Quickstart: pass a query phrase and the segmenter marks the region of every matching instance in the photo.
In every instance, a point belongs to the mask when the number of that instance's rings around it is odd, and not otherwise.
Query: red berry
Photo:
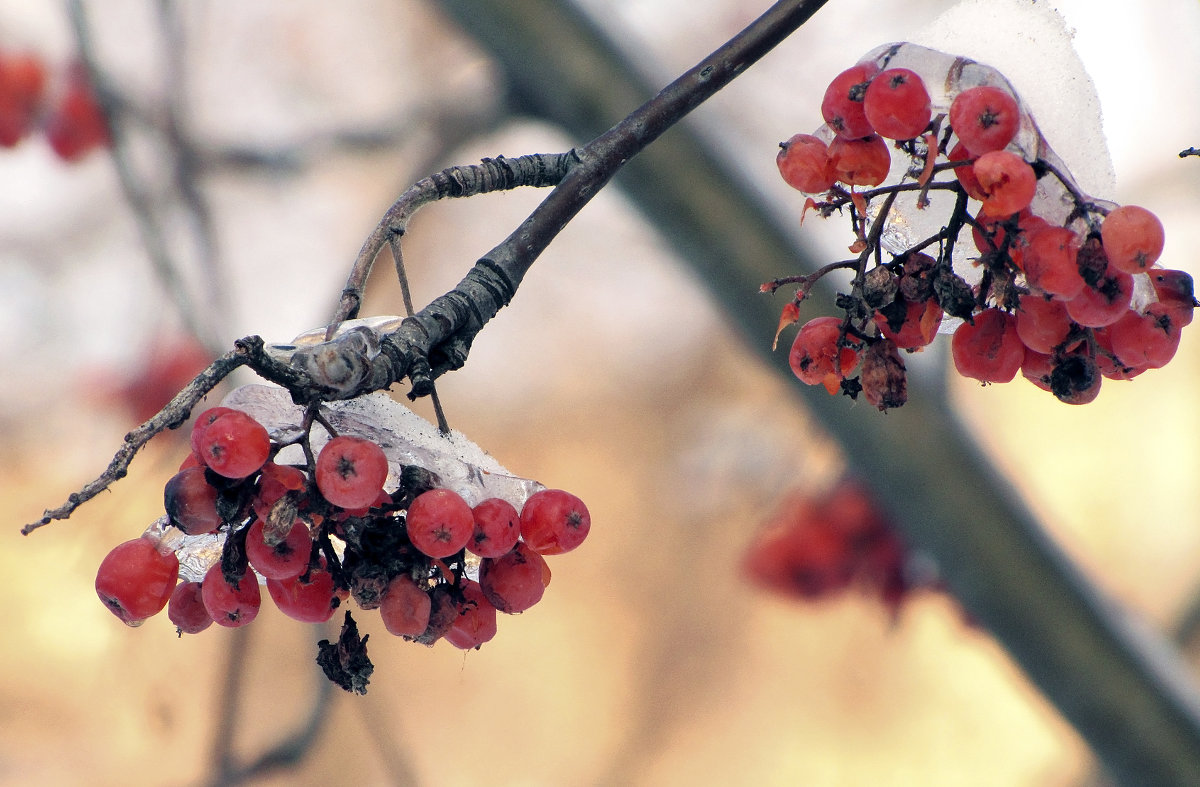
[[[982,201],[985,195],[981,186],[975,176],[972,163],[960,166],[954,168],[954,174],[970,198]],[[948,152],[947,157],[950,162],[966,161],[973,158],[960,141]],[[979,251],[986,251],[982,247]]]
[[[546,489],[535,493],[527,500],[521,512],[521,536],[529,548],[542,555],[562,554],[578,547],[586,537],[590,529],[591,520],[587,507],[579,498],[562,490]]]
[[[226,627],[239,627],[251,623],[257,616],[261,603],[261,592],[257,579],[252,571],[247,570],[236,585],[231,585],[225,580],[219,560],[209,569],[202,582],[202,597],[206,610],[217,624]]]
[[[1128,273],[1141,273],[1154,264],[1161,255],[1165,242],[1164,228],[1158,218],[1150,210],[1134,205],[1125,205],[1112,210],[1104,219],[1101,225],[1101,236],[1105,253],[1113,266]]]
[[[1022,376],[1038,387],[1047,392],[1051,391],[1051,377],[1053,370],[1053,356],[1035,351],[1027,346],[1021,368]]]
[[[207,629],[214,622],[203,604],[201,582],[181,582],[175,587],[167,606],[168,617],[180,633],[195,634]]]
[[[1133,287],[1133,276],[1115,268],[1110,265],[1105,274],[1094,286],[1090,285],[1083,287],[1077,295],[1066,302],[1068,313],[1075,322],[1083,326],[1096,328],[1110,325],[1122,317],[1131,303]]]
[[[410,505],[406,515],[406,525],[409,539],[418,550],[429,557],[442,558],[453,555],[466,547],[473,535],[475,524],[472,509],[455,491],[447,489],[433,489],[418,495]]]
[[[1020,156],[1004,150],[996,150],[979,155],[973,167],[973,173],[984,195],[982,211],[992,216],[1008,216],[1029,207],[1036,193],[1037,179],[1032,167]]]
[[[270,456],[270,438],[265,428],[251,416],[239,410],[232,410],[218,416],[202,429],[198,439],[199,445],[198,455],[210,470],[226,478],[239,479],[247,477],[260,469]]]
[[[877,64],[868,62],[855,65],[836,76],[827,88],[822,101],[821,110],[824,119],[839,137],[849,139],[861,138],[872,134],[874,130],[866,117],[863,104],[868,87],[872,79],[880,70]]]
[[[1159,368],[1166,365],[1173,357],[1180,341],[1181,327],[1172,321],[1169,308],[1160,303],[1153,303],[1142,313],[1131,310],[1108,328],[1112,351],[1124,365],[1136,368]]]
[[[882,137],[875,135],[852,139],[835,138],[829,147],[833,170],[837,180],[845,184],[872,187],[881,184],[886,178],[890,169],[890,154],[887,146]]]
[[[1077,259],[1081,241],[1073,231],[1064,227],[1047,226],[1023,234],[1021,261],[1029,287],[1068,300],[1079,294],[1085,286],[1085,282],[1079,270]]]
[[[204,430],[208,428],[216,419],[225,414],[235,412],[232,408],[217,406],[205,410],[197,416],[190,434],[190,443],[193,453],[199,458],[203,452],[201,448]]]
[[[875,133],[887,138],[897,140],[907,140],[919,136],[929,124],[932,114],[930,97],[922,79],[917,73],[905,68],[893,68],[881,72],[872,79],[865,93],[863,108],[867,121],[873,126]]]
[[[387,586],[379,608],[380,616],[388,632],[396,636],[417,637],[426,631],[429,626],[432,608],[431,595],[406,576],[396,576]]]
[[[498,611],[511,614],[520,613],[531,607],[541,599],[549,579],[549,569],[543,557],[523,543],[518,543],[511,552],[498,558],[484,559],[480,567],[479,584],[484,595]]]
[[[472,509],[474,524],[473,535],[466,548],[480,557],[489,558],[499,557],[509,552],[518,541],[520,534],[520,516],[516,509],[508,501],[498,498],[490,498],[480,503]]]
[[[976,315],[973,323],[964,323],[957,328],[952,338],[952,354],[956,369],[964,376],[985,382],[1002,383],[1012,381],[1021,366],[1025,356],[1025,348],[1016,330],[1015,319],[1012,315],[997,308],[990,308]]]
[[[45,81],[45,70],[40,60],[32,54],[0,54],[0,146],[13,147],[33,128],[43,92]]]
[[[962,91],[954,98],[949,111],[949,121],[960,142],[975,156],[1005,148],[1014,138],[1020,124],[1019,107],[1015,98],[1002,88],[988,86],[979,86]]]
[[[904,301],[904,320],[898,330],[893,330],[887,317],[881,312],[876,312],[874,320],[882,335],[892,340],[899,349],[912,350],[929,345],[935,337],[944,315],[943,310],[934,299],[923,301]]]
[[[1048,355],[1052,353],[1055,347],[1065,340],[1071,329],[1071,320],[1062,301],[1034,294],[1024,294],[1019,297],[1019,309],[1015,312],[1017,333],[1026,347],[1035,352]]]
[[[804,134],[797,134],[781,145],[777,158],[777,166],[782,177],[793,188],[806,193],[819,193],[831,188],[835,180],[828,148],[825,142],[812,135]]]
[[[165,510],[172,524],[190,535],[196,535],[213,532],[221,525],[221,518],[216,507],[218,490],[209,484],[206,478],[204,468],[199,466],[185,468],[169,479],[164,488],[164,504]]]
[[[789,354],[789,364],[794,374],[803,382],[810,385],[825,384],[827,389],[836,391],[839,381],[852,371],[858,363],[858,352],[852,347],[839,347],[838,343],[841,336],[841,320],[835,317],[817,317],[806,323],[797,334]]]
[[[262,472],[257,484],[257,492],[253,501],[253,507],[256,514],[263,519],[267,519],[275,504],[289,492],[304,490],[307,483],[307,477],[304,472],[295,467],[268,462],[262,467]]]
[[[321,567],[310,572],[306,582],[302,580],[303,574],[281,579],[267,578],[266,585],[268,592],[278,609],[292,619],[307,623],[322,623],[329,620],[340,603],[335,591],[334,581],[331,574],[326,568],[322,558]]]
[[[322,449],[316,461],[316,484],[321,493],[329,503],[347,509],[359,509],[370,505],[378,499],[388,474],[388,461],[381,447],[372,441],[354,436],[343,435],[331,439]]]
[[[107,146],[110,140],[108,127],[103,111],[87,78],[86,71],[80,66],[72,66],[67,88],[59,103],[52,111],[45,124],[45,135],[51,147],[60,158],[68,162],[78,160],[96,148]]]
[[[457,606],[457,615],[449,629],[444,633],[444,638],[454,646],[461,649],[476,649],[495,636],[497,629],[496,615],[497,611],[484,595],[478,583],[465,578],[462,583],[462,600]]]
[[[312,538],[305,523],[298,519],[293,522],[286,533],[281,532],[274,534],[279,540],[272,544],[267,543],[265,529],[267,524],[261,519],[256,519],[250,526],[246,539],[246,554],[251,566],[266,578],[279,580],[293,578],[303,573],[309,565],[312,548]]]
[[[161,553],[155,543],[148,539],[141,537],[119,544],[108,553],[98,568],[95,585],[99,598],[115,615],[128,625],[136,626],[165,607],[174,590],[178,574],[179,561],[173,552]]]

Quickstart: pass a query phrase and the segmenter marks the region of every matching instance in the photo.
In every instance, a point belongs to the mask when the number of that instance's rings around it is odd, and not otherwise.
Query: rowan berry
[[[10,54],[0,53],[0,147],[14,147],[34,127],[45,84],[45,70],[40,60],[32,54]]]
[[[220,560],[208,570],[202,581],[202,599],[207,612],[217,624],[226,627],[239,627],[250,624],[257,616],[261,605],[261,591],[256,577],[252,571],[247,570],[236,585],[231,585],[223,574]]]
[[[1024,345],[1031,350],[1043,354],[1051,354],[1056,346],[1062,343],[1071,331],[1071,321],[1063,301],[1036,294],[1024,294],[1018,297],[1019,308],[1015,313],[1017,333]]]
[[[457,614],[453,622],[443,635],[446,640],[456,647],[464,650],[477,648],[494,637],[497,630],[496,609],[484,595],[478,583],[465,578],[461,585],[462,600],[457,604]]]
[[[511,614],[523,612],[540,601],[549,580],[549,568],[544,558],[523,543],[519,543],[508,553],[500,557],[484,559],[480,567],[479,584],[484,595],[498,611]]]
[[[981,154],[973,166],[973,173],[984,195],[982,211],[990,216],[1009,216],[1029,207],[1036,193],[1037,179],[1032,167],[1020,156],[1004,150],[996,150]]]
[[[893,68],[881,72],[873,78],[866,89],[863,104],[864,114],[876,133],[889,139],[906,140],[919,136],[928,126],[932,116],[930,96],[920,75],[911,70],[903,68]]]
[[[1080,273],[1077,261],[1081,241],[1073,231],[1064,227],[1047,226],[1023,234],[1022,253],[1022,265],[1028,285],[1032,288],[1068,300],[1078,295],[1086,285]]]
[[[882,338],[869,344],[864,354],[859,377],[863,396],[869,404],[881,411],[902,406],[907,400],[907,387],[906,368],[894,342],[886,338]]]
[[[233,479],[245,478],[259,470],[266,462],[270,454],[270,438],[265,428],[251,416],[239,410],[232,410],[216,417],[202,429],[198,437],[199,449],[196,453],[209,469],[222,476]]]
[[[898,349],[913,350],[929,345],[935,338],[944,315],[944,311],[933,298],[923,302],[898,300],[882,311],[877,311],[874,320],[882,335],[894,342]],[[892,327],[897,324],[890,318],[894,316],[901,316],[898,327]]]
[[[179,565],[176,555],[172,551],[162,552],[153,541],[140,537],[122,543],[113,548],[102,561],[97,572],[95,586],[98,596],[110,611],[128,625],[137,627],[147,618],[161,611],[167,604],[175,588]]]
[[[521,510],[521,537],[529,548],[542,555],[550,555],[566,553],[578,547],[588,535],[591,522],[590,514],[585,504],[576,496],[559,489],[545,489],[531,495]]]
[[[381,619],[388,632],[396,636],[415,637],[425,632],[429,627],[432,608],[430,593],[421,588],[409,576],[397,576],[390,581],[384,593],[379,609]]]
[[[70,68],[67,87],[57,106],[53,108],[45,123],[44,134],[53,151],[63,160],[69,162],[80,159],[96,148],[106,146],[111,142],[106,119],[84,69],[81,65],[76,64]]]
[[[1181,328],[1191,323],[1195,309],[1199,304],[1195,298],[1193,278],[1184,271],[1165,269],[1154,269],[1149,272],[1152,285],[1159,301],[1169,309],[1172,318]]]
[[[1068,404],[1088,404],[1098,396],[1103,378],[1096,362],[1089,352],[1074,352],[1056,360],[1050,376],[1050,390],[1061,401]]]
[[[816,317],[801,327],[794,340],[789,355],[789,365],[798,379],[809,385],[823,384],[836,390],[837,383],[852,371],[858,364],[858,351],[851,347],[838,345],[842,338],[842,321],[835,317]]]
[[[863,104],[868,87],[872,79],[880,70],[878,65],[870,62],[855,65],[836,76],[827,88],[821,104],[822,117],[839,138],[854,139],[870,135],[874,131],[866,116]]]
[[[308,572],[285,578],[267,578],[266,585],[268,592],[278,609],[292,619],[307,623],[322,623],[328,621],[340,604],[332,575],[325,567],[324,558],[319,565]]]
[[[347,435],[332,438],[321,450],[316,461],[315,481],[320,492],[330,504],[347,509],[359,509],[370,505],[377,500],[388,475],[388,461],[381,447],[371,440]]]
[[[203,603],[201,583],[186,581],[178,584],[173,591],[167,606],[168,617],[175,626],[180,634],[196,634],[210,627],[213,621]]]
[[[171,523],[191,536],[213,532],[223,523],[217,508],[218,490],[208,483],[205,468],[197,466],[185,468],[168,480],[164,487],[164,507]]]
[[[797,134],[781,145],[776,161],[780,174],[786,183],[799,191],[807,193],[817,193],[827,191],[836,181],[827,144],[813,135]]]
[[[974,316],[974,323],[964,323],[957,328],[952,338],[952,354],[956,369],[961,375],[979,380],[986,383],[1002,383],[1012,381],[1024,360],[1025,347],[1017,333],[1014,316],[997,308],[989,308]]]
[[[453,555],[466,547],[473,536],[475,525],[472,509],[457,493],[449,489],[433,489],[418,495],[411,503],[406,515],[406,526],[409,539],[418,550],[429,557],[444,558]]]
[[[890,152],[882,137],[875,134],[863,137],[851,139],[836,137],[829,147],[833,171],[837,180],[847,185],[872,187],[881,184],[886,178],[890,170]]]
[[[520,515],[513,505],[507,501],[499,498],[489,498],[476,505],[472,510],[474,525],[472,536],[467,545],[467,549],[480,557],[489,558],[499,557],[509,552],[517,542],[520,536]]]
[[[309,563],[312,550],[312,538],[306,524],[297,518],[286,529],[280,528],[268,539],[267,523],[258,517],[249,527],[246,537],[246,555],[251,566],[265,578],[281,580],[298,576],[304,572]]]
[[[1110,325],[1120,319],[1128,309],[1131,302],[1133,289],[1133,276],[1110,265],[1105,276],[1100,279],[1096,284],[1083,287],[1077,295],[1066,302],[1068,313],[1075,322],[1083,326],[1096,328]]]
[[[973,156],[1004,149],[1014,138],[1020,123],[1020,110],[1016,99],[1002,88],[990,86],[977,86],[960,92],[954,99],[949,110],[949,122],[959,140]]]
[[[1158,218],[1151,211],[1136,205],[1124,205],[1114,209],[1104,218],[1100,228],[1104,250],[1111,264],[1117,268],[1128,273],[1141,273],[1154,264],[1161,255],[1165,242],[1164,228]]]
[[[1181,337],[1181,327],[1172,320],[1170,308],[1159,301],[1149,305],[1143,313],[1129,310],[1108,328],[1112,351],[1124,365],[1137,368],[1159,368],[1166,365],[1175,355]]]

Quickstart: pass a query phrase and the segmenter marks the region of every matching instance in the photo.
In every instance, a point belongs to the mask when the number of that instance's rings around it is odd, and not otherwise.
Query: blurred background
[[[162,486],[188,450],[174,434],[151,443],[124,480],[71,518],[23,538],[17,530],[99,473],[159,390],[190,380],[188,356],[252,333],[280,342],[327,320],[358,246],[401,190],[431,171],[488,156],[560,151],[585,141],[529,116],[507,94],[499,65],[432,0],[155,3],[135,0],[68,6],[0,1],[0,51],[36,52],[60,93],[79,49],[70,11],[85,20],[93,57],[122,101],[127,123],[120,168],[104,150],[67,164],[37,134],[0,154],[0,496],[5,635],[0,652],[0,782],[15,784],[197,784],[255,758],[317,717],[298,763],[262,774],[261,783],[463,784],[1068,785],[1085,781],[1094,768],[1086,746],[985,631],[970,625],[951,597],[919,593],[893,618],[874,600],[850,594],[811,605],[774,597],[746,583],[740,564],[745,548],[787,493],[829,488],[845,462],[786,382],[764,364],[731,322],[671,246],[615,187],[596,198],[539,259],[514,300],[477,339],[468,366],[438,384],[450,421],[515,473],[575,492],[589,504],[594,525],[585,547],[551,561],[555,579],[538,607],[501,621],[498,637],[476,653],[391,639],[373,614],[356,614],[377,667],[366,697],[322,694],[314,643],[332,632],[291,622],[267,603],[254,626],[178,639],[164,615],[130,631],[100,605],[91,586],[102,555],[161,515]],[[1200,380],[1200,349],[1188,330],[1173,364],[1125,384],[1108,384],[1095,404],[1071,409],[1022,381],[987,388],[950,379],[951,397],[986,452],[1073,560],[1106,592],[1157,628],[1172,629],[1200,589],[1200,430],[1193,391]],[[1200,141],[1194,44],[1200,34],[1200,6],[1181,0],[1057,3],[1099,97],[1115,181],[1101,197],[1151,207],[1168,228],[1164,264],[1197,273],[1200,160],[1176,157]],[[819,126],[819,98],[830,78],[879,43],[918,37],[951,2],[834,0],[798,33],[694,115],[765,197],[798,218],[803,199],[780,182],[773,163],[778,141]],[[746,25],[767,3],[592,0],[582,4],[657,86],[666,83]],[[414,220],[404,246],[417,306],[455,285],[474,260],[505,238],[545,194],[526,190],[429,207]],[[819,259],[844,257],[845,226],[808,221],[802,231]],[[384,264],[369,286],[364,314],[400,313],[399,289]],[[967,47],[994,28],[957,21]],[[1050,144],[1068,159],[1076,145],[1042,124]],[[927,374],[940,375],[941,353],[931,352]]]

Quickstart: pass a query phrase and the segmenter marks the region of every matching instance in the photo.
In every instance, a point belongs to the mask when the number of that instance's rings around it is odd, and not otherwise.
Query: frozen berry
[[[476,582],[465,578],[462,584],[462,599],[457,606],[457,615],[443,637],[455,647],[465,650],[477,648],[494,637],[497,631],[496,608],[489,602]]]
[[[418,495],[410,505],[406,517],[406,525],[409,538],[413,545],[425,555],[435,558],[448,557],[458,552],[468,545],[474,532],[475,522],[472,510],[459,494],[450,489],[433,489]]]
[[[480,566],[479,583],[483,593],[498,611],[511,614],[522,612],[536,604],[542,597],[550,576],[549,569],[544,558],[523,543],[518,543],[512,551],[498,558],[485,559]]]
[[[521,536],[529,548],[543,555],[561,554],[573,550],[581,544],[589,533],[591,521],[587,506],[578,497],[562,490],[546,489],[535,493],[527,500],[521,512]]]
[[[486,558],[498,557],[509,552],[518,541],[520,534],[520,519],[519,514],[513,505],[507,501],[499,498],[489,498],[476,505],[472,510],[474,522],[473,534],[466,548],[478,556]]]
[[[226,627],[239,627],[249,624],[257,617],[261,603],[261,592],[256,576],[248,569],[236,585],[231,585],[223,575],[220,560],[209,569],[202,582],[202,597],[206,610],[217,624]]]
[[[203,603],[201,582],[181,582],[175,588],[170,598],[167,608],[168,616],[180,634],[196,634],[210,627],[213,621]]]
[[[396,636],[416,637],[426,631],[429,625],[432,607],[430,594],[406,576],[398,576],[391,580],[383,596],[379,609],[381,619],[388,632]]]
[[[198,439],[199,447],[198,455],[208,468],[219,475],[233,479],[245,478],[262,468],[270,454],[270,438],[265,428],[251,416],[241,411],[233,410],[217,417],[203,429]]]
[[[162,553],[153,541],[140,537],[120,544],[108,553],[98,568],[95,585],[98,596],[110,611],[128,625],[137,626],[147,618],[161,611],[167,604],[175,588],[180,563],[173,552]]]
[[[370,505],[377,500],[388,475],[388,461],[381,447],[371,440],[347,435],[332,438],[321,450],[316,463],[316,484],[322,495],[331,504],[347,509],[359,509]]]

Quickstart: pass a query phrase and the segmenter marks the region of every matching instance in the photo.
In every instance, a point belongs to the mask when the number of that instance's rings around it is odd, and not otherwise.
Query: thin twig
[[[216,332],[204,323],[180,275],[178,262],[172,255],[154,208],[154,202],[146,192],[135,173],[122,123],[121,113],[117,108],[124,105],[101,68],[94,51],[91,32],[82,0],[68,0],[67,9],[82,64],[96,93],[109,130],[110,140],[109,152],[123,193],[132,213],[148,257],[164,288],[174,303],[185,326],[206,345],[215,346]]]

